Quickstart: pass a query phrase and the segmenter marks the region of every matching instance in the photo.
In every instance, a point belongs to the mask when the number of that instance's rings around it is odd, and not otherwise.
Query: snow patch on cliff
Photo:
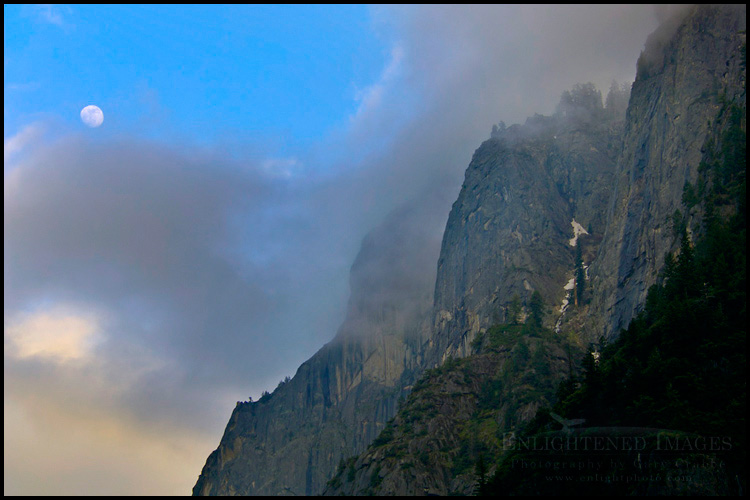
[[[570,302],[571,296],[575,287],[575,277],[572,277],[564,286],[565,294],[559,310],[560,315],[555,325],[554,332],[559,333],[563,318]],[[571,225],[573,229],[574,237],[569,240],[569,245],[575,247],[577,244],[577,240],[580,235],[590,235],[574,218],[571,221]],[[588,280],[588,266],[584,265],[585,279]]]
[[[580,224],[576,222],[574,218],[571,221],[571,226],[573,227],[574,237],[569,240],[569,245],[575,247],[577,243],[578,236],[582,234],[588,235],[589,234]]]
[[[555,325],[554,332],[559,333],[562,320],[570,302],[570,297],[573,290],[575,286],[575,278],[571,278],[564,287],[565,293],[562,303],[559,310],[560,315]]]

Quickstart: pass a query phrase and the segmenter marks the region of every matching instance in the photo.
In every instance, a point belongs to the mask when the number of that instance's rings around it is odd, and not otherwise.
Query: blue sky
[[[367,6],[213,6],[191,5],[178,7],[120,5],[75,7],[4,5],[5,72],[4,127],[6,134],[41,116],[54,117],[69,127],[81,126],[78,113],[86,104],[95,104],[104,110],[107,130],[161,137],[177,135],[208,144],[234,131],[263,138],[275,154],[284,156],[298,152],[332,133],[356,109],[360,91],[375,80],[389,56],[389,50],[371,28]]]
[[[552,114],[562,92],[581,82],[592,82],[605,93],[612,81],[632,82],[640,49],[657,24],[653,6],[643,5],[167,6],[4,5],[4,490],[6,494],[188,494],[209,454],[216,447],[235,402],[271,389],[335,336],[347,312],[351,268],[367,234],[374,248],[391,249],[367,265],[373,276],[393,276],[407,262],[410,272],[398,276],[431,290],[443,229],[472,155],[497,122],[519,123],[535,113]],[[105,122],[97,129],[84,126],[78,113],[89,103],[102,108]]]

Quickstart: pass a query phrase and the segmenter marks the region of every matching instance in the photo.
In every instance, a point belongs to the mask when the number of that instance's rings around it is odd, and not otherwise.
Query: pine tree
[[[532,294],[529,305],[530,313],[529,321],[533,327],[541,328],[544,314],[544,302],[542,297],[540,293],[535,290]]]
[[[580,242],[577,242],[576,248],[575,265],[575,287],[574,302],[577,307],[583,304],[583,296],[585,288],[585,271],[583,267],[582,251]]]
[[[479,496],[483,496],[487,494],[487,468],[482,454],[480,454],[476,463],[475,468],[475,473],[477,476],[478,484],[477,482],[476,494]]]

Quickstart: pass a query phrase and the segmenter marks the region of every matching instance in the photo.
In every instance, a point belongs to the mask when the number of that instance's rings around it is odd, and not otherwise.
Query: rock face
[[[394,418],[366,452],[341,464],[323,494],[327,496],[352,495],[473,495],[476,484],[475,466],[480,453],[487,464],[493,464],[502,452],[503,438],[520,424],[529,422],[540,407],[551,403],[558,383],[569,374],[569,356],[565,339],[547,330],[527,335],[522,326],[491,328],[483,342],[474,343],[478,352],[468,358],[452,359],[436,369],[429,370],[417,384]]]
[[[604,216],[613,180],[623,124],[603,108],[601,94],[590,86],[580,86],[573,90],[574,97],[591,97],[577,100],[576,107],[560,105],[565,110],[552,117],[534,116],[524,124],[498,130],[474,154],[458,199],[453,205],[446,228],[438,268],[433,316],[434,328],[428,359],[435,365],[447,356],[466,356],[471,342],[479,332],[506,319],[506,311],[514,293],[527,302],[533,290],[538,290],[549,307],[547,322],[552,327],[559,316],[557,308],[566,294],[564,286],[573,277],[575,250],[570,241],[574,236],[573,221],[601,236],[605,220]]]
[[[259,401],[236,406],[217,451],[212,452],[193,490],[193,494],[320,494],[333,477],[327,493],[381,494],[468,493],[466,481],[454,483],[461,431],[475,413],[482,389],[475,384],[482,376],[491,381],[508,361],[509,352],[485,353],[477,364],[452,366],[435,384],[450,392],[451,405],[431,400],[439,413],[423,420],[428,436],[408,442],[407,416],[397,417],[391,435],[367,448],[396,413],[398,399],[408,394],[420,373],[449,359],[470,356],[495,324],[508,320],[514,294],[528,314],[532,292],[538,291],[547,307],[542,324],[549,329],[571,321],[583,342],[615,334],[633,318],[662,267],[665,252],[675,250],[674,213],[681,207],[684,183],[694,182],[709,141],[721,134],[723,101],[745,106],[745,6],[692,6],[657,30],[646,43],[623,121],[621,89],[615,88],[603,107],[601,94],[586,84],[564,94],[555,117],[533,116],[523,125],[501,126],[475,151],[459,196],[451,209],[440,249],[423,213],[435,206],[417,204],[394,215],[365,240],[352,270],[352,294],[346,319],[335,339],[299,368],[296,376]],[[576,251],[571,240],[582,246],[590,304],[565,314],[561,307],[574,274]],[[535,389],[527,375],[537,373],[532,368],[504,381],[503,395],[512,403],[519,391]],[[562,375],[562,348],[548,345],[545,356],[554,378]],[[519,421],[531,419],[538,406],[525,406],[509,416]],[[427,392],[415,390],[405,408],[424,403]],[[429,442],[438,439],[442,448],[433,457]],[[529,352],[535,354],[541,341],[533,340]],[[343,459],[368,451],[339,467]],[[396,435],[396,448],[384,446]],[[467,369],[478,378],[461,378]],[[439,455],[448,462],[430,462]]]
[[[650,37],[638,62],[638,73],[631,93],[622,154],[619,160],[607,228],[601,247],[601,254],[591,266],[591,285],[597,292],[592,305],[590,319],[595,329],[608,336],[616,335],[635,315],[643,303],[649,287],[655,282],[666,252],[676,250],[677,240],[673,232],[672,215],[681,207],[684,182],[695,182],[707,139],[716,132],[723,101],[744,102],[745,88],[743,47],[745,43],[746,6],[695,6],[682,16],[663,25]]]
[[[234,410],[218,448],[209,457],[193,490],[194,495],[309,495],[321,492],[341,459],[363,451],[395,413],[398,399],[405,394],[417,374],[421,373],[419,349],[429,331],[429,317],[440,233],[429,211],[441,200],[428,199],[397,210],[378,228],[366,237],[351,271],[351,296],[347,316],[336,337],[300,367],[293,378],[256,402],[239,403]]]
[[[301,366],[292,380],[258,402],[238,404],[233,412],[218,449],[211,454],[193,491],[197,495],[253,495],[312,494],[326,483],[325,473],[333,469],[343,455],[362,448],[376,436],[393,413],[399,389],[392,381],[388,384],[369,379],[362,367],[377,349],[350,342],[334,342],[323,349],[313,358]],[[405,346],[391,343],[390,348],[404,356]],[[387,373],[384,367],[374,373],[385,380]]]
[[[462,431],[472,428],[481,436],[482,453],[491,457],[499,432],[514,428],[497,428],[509,415],[494,415],[486,421],[479,420],[483,387],[492,386],[501,371],[515,368],[518,378],[499,377],[500,409],[517,400],[519,392],[534,386],[536,401],[545,401],[545,379],[560,377],[565,357],[562,346],[546,346],[553,356],[524,373],[524,361],[508,355],[515,350],[471,353],[495,329],[486,327],[505,319],[512,293],[527,299],[531,288],[539,291],[548,304],[559,301],[562,285],[573,265],[570,218],[600,237],[601,244],[589,243],[591,305],[578,314],[579,340],[591,341],[603,333],[613,336],[634,317],[663,265],[665,252],[677,250],[679,238],[673,229],[674,212],[682,207],[684,183],[696,181],[699,165],[710,153],[709,143],[717,144],[728,122],[727,103],[745,107],[745,6],[695,6],[660,28],[650,39],[638,62],[638,77],[632,88],[623,135],[618,142],[618,126],[569,108],[565,94],[560,107],[568,119],[536,117],[523,126],[501,127],[475,152],[459,197],[450,213],[439,261],[433,313],[433,333],[425,360],[441,367],[422,378],[387,429],[362,455],[343,464],[324,494],[372,495],[471,494],[477,478],[460,468],[462,453],[477,458],[477,454],[461,448],[473,440]],[[516,425],[528,421],[536,407],[510,416]],[[720,483],[697,481],[709,492],[727,491]],[[698,231],[699,225],[683,219],[687,227]],[[580,95],[572,102],[592,102]],[[531,336],[525,340],[538,350]],[[670,495],[680,488],[664,488]],[[458,364],[450,356],[464,357]]]

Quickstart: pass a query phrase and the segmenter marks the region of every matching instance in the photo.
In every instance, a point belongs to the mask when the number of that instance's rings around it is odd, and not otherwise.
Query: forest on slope
[[[472,344],[473,354],[463,359],[449,359],[440,367],[426,372],[400,407],[398,413],[365,454],[342,461],[336,474],[329,483],[325,494],[473,494],[488,495],[631,494],[667,495],[678,494],[731,495],[746,492],[746,114],[743,93],[737,102],[720,95],[721,106],[704,147],[696,181],[683,185],[682,206],[672,214],[670,226],[678,251],[667,255],[658,282],[650,287],[643,310],[610,343],[603,337],[583,352],[578,339],[543,329],[539,316],[545,305],[533,300],[525,315],[518,305],[505,321],[477,337]],[[742,46],[743,71],[746,51]]]
[[[697,183],[685,183],[682,211],[676,211],[673,218],[674,234],[681,242],[679,255],[668,255],[660,283],[651,286],[644,309],[613,342],[593,345],[582,361],[583,373],[568,378],[559,386],[555,406],[540,410],[519,441],[491,478],[479,480],[479,493],[493,494],[597,493],[603,494],[742,494],[746,487],[746,108],[727,102],[719,115],[728,125],[721,137],[709,138]],[[585,419],[585,429],[559,431],[559,415],[566,419]],[[566,445],[559,448],[525,446],[556,438]],[[594,437],[603,439],[600,450],[594,446]],[[540,468],[527,467],[518,475],[524,464],[541,464]],[[691,242],[690,234],[700,235]],[[583,450],[584,442],[593,445]]]

